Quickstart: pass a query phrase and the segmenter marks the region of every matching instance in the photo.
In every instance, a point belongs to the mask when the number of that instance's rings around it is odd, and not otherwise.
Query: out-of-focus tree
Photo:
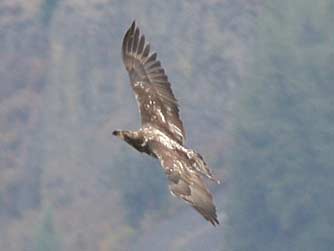
[[[51,208],[46,211],[46,212],[41,224],[40,225],[38,231],[37,229],[36,242],[36,246],[35,250],[38,251],[58,251],[62,249],[60,249],[61,243],[60,238],[58,234],[55,229],[53,219],[53,213]]]
[[[43,0],[41,4],[40,11],[40,15],[42,24],[46,25],[47,26],[50,22],[56,9],[58,4],[59,4],[59,0]]]
[[[231,184],[226,206],[226,212],[229,216],[228,223],[225,227],[226,241],[229,250],[330,250],[333,246],[334,201],[331,194],[334,188],[332,180],[334,175],[333,163],[334,135],[333,97],[334,89],[333,81],[334,41],[332,25],[334,6],[332,1],[321,1],[320,5],[312,1],[268,1],[263,7],[262,13],[257,18],[257,30],[254,42],[252,67],[245,81],[238,87],[233,112],[234,116],[227,131],[234,142],[227,155]]]

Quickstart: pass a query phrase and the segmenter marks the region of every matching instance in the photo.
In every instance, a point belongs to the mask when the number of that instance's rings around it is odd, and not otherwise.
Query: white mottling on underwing
[[[185,148],[177,142],[168,136],[163,132],[160,130],[149,125],[148,126],[143,128],[142,130],[146,136],[147,138],[148,136],[149,140],[157,140],[163,144],[166,147],[172,150],[177,149],[179,149],[183,151],[186,151],[186,148]]]
[[[134,87],[137,88],[138,86],[142,89],[144,89],[145,88],[144,83],[143,81],[138,81],[134,83]],[[149,89],[148,87],[147,89]]]
[[[184,167],[181,161],[177,160],[175,160],[175,161],[179,167],[180,169],[184,169]]]
[[[157,112],[158,113],[163,123],[166,123],[166,120],[164,114],[162,113],[160,108],[156,109]]]
[[[181,136],[182,139],[183,137],[183,135],[181,129],[172,123],[169,122],[169,127],[171,130],[171,131],[176,133],[180,136]]]
[[[134,82],[134,87],[137,87],[140,83],[140,81],[136,82]]]

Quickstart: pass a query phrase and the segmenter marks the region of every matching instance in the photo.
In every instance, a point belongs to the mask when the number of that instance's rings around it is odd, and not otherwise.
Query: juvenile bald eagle
[[[171,194],[186,201],[198,211],[203,217],[214,225],[219,224],[212,196],[203,181],[201,176],[205,176],[210,179],[219,183],[213,176],[210,170],[201,155],[190,149],[184,147],[184,142],[185,134],[182,122],[179,115],[178,105],[165,72],[157,58],[157,53],[150,53],[150,45],[145,42],[145,37],[141,33],[134,21],[124,36],[122,47],[122,55],[124,64],[129,74],[131,85],[140,109],[142,127],[137,131],[114,131],[113,134],[125,141],[140,152],[148,154],[155,158],[159,159],[169,182],[169,187]]]

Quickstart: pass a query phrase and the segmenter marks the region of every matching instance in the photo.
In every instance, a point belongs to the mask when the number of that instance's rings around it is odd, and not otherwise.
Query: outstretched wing
[[[141,119],[143,127],[147,126],[151,126],[161,130],[178,142],[182,145],[185,135],[183,125],[179,115],[178,105],[165,72],[157,58],[157,53],[150,53],[150,48],[149,44],[146,44],[144,35],[141,35],[138,26],[137,28],[134,21],[131,26],[124,36],[122,50],[123,61],[128,72],[129,73],[130,81],[136,97],[141,115]]]
[[[203,217],[214,225],[219,224],[216,212],[216,208],[213,201],[213,198],[202,179],[201,180],[200,174],[191,168],[188,167],[189,165],[186,160],[174,152],[163,151],[161,154],[157,154],[159,158],[167,176],[169,181],[169,187],[170,191],[173,195],[186,201],[187,202],[200,213]]]

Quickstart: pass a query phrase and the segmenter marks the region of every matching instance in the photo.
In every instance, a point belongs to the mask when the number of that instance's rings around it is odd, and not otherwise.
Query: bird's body
[[[130,81],[136,97],[141,115],[142,124],[142,128],[137,131],[114,131],[113,134],[121,138],[140,152],[146,153],[155,158],[159,159],[164,171],[168,178],[170,192],[175,196],[183,199],[190,204],[206,219],[214,225],[219,223],[212,197],[201,177],[205,176],[212,180],[217,181],[213,176],[203,159],[201,155],[190,149],[187,149],[184,145],[184,130],[182,122],[179,116],[179,111],[177,102],[172,91],[166,75],[160,63],[156,58],[156,53],[150,54],[150,47],[145,42],[144,36],[140,34],[139,29],[133,23],[125,35],[122,50],[123,60],[130,77]]]

